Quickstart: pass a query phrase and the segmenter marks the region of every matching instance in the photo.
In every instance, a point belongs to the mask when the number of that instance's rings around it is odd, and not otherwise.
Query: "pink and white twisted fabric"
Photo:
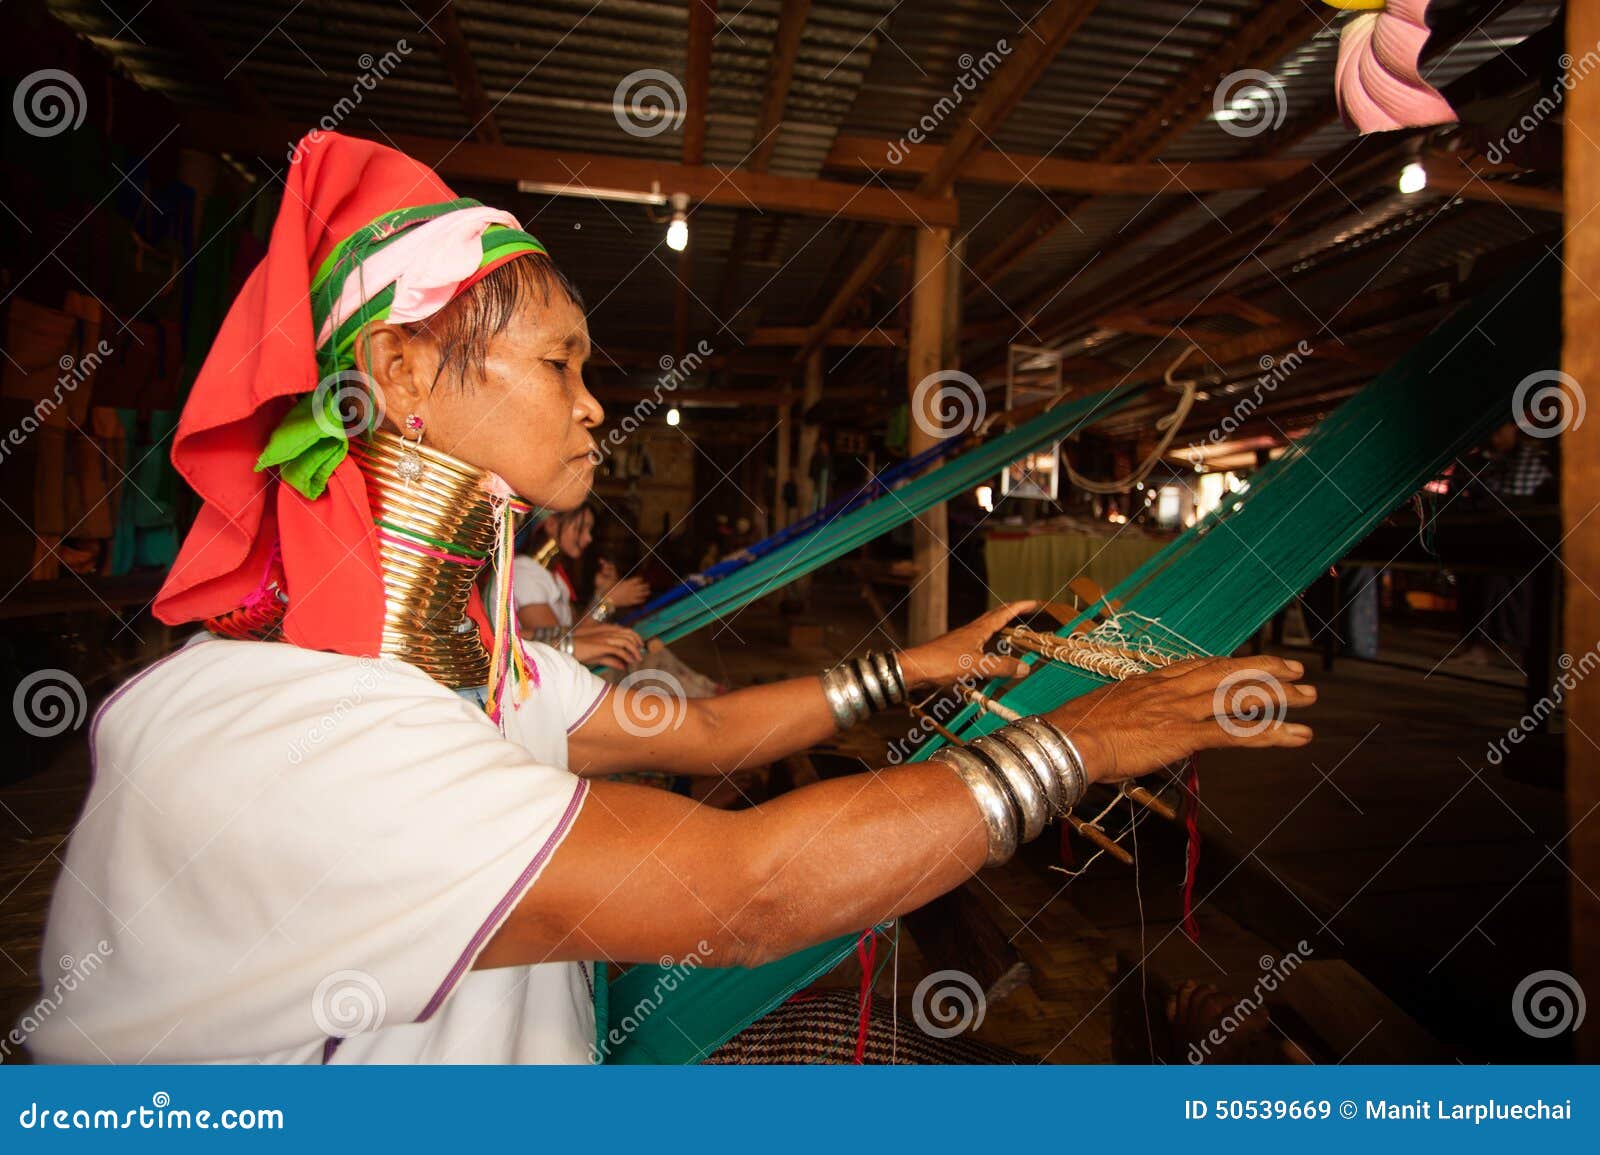
[[[1429,0],[1379,0],[1375,10],[1371,0],[1326,0],[1335,7],[1370,9],[1356,12],[1343,28],[1336,67],[1335,83],[1338,106],[1344,119],[1362,134],[1454,122],[1458,118],[1446,99],[1419,75],[1420,56],[1430,34],[1425,17]]]

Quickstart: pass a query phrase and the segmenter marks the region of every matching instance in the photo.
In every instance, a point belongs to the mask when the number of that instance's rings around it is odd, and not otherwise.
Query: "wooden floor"
[[[1319,680],[1318,741],[1306,751],[1205,756],[1201,762],[1205,841],[1198,890],[1199,944],[1178,932],[1184,845],[1181,829],[1153,820],[1139,826],[1137,871],[1102,858],[1082,879],[1059,872],[1059,848],[1050,834],[1005,868],[983,874],[974,891],[1030,969],[1026,985],[986,1007],[979,1037],[1042,1061],[1173,1060],[1184,1052],[1166,1028],[1164,995],[1186,977],[1214,983],[1226,993],[1247,989],[1269,963],[1304,953],[1289,994],[1272,1003],[1272,1037],[1317,1038],[1304,1057],[1359,1062],[1455,1057],[1465,1061],[1563,1059],[1564,1037],[1540,1043],[1516,1028],[1511,993],[1530,972],[1568,968],[1558,734],[1524,744],[1501,766],[1489,766],[1484,752],[1523,712],[1513,677],[1466,680],[1426,672],[1436,639],[1409,637],[1391,648],[1414,668],[1345,662]],[[0,789],[0,1018],[8,1025],[38,997],[39,941],[63,843],[88,783],[83,741],[64,747],[49,770]],[[807,621],[822,627],[791,647],[786,621],[769,602],[674,645],[677,654],[718,681],[737,686],[822,668],[842,653],[888,643],[852,589],[819,587]],[[902,931],[897,962],[882,967],[876,989],[913,1018],[916,985],[940,965]],[[860,763],[879,761],[884,744],[905,732],[906,718],[887,714],[850,738]],[[827,979],[828,984],[856,987],[860,973],[852,960]]]

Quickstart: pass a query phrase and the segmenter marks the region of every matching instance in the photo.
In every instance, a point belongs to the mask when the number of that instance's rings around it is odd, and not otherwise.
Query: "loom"
[[[1212,654],[1227,654],[1247,640],[1275,613],[1465,449],[1509,417],[1509,399],[1519,379],[1559,362],[1558,266],[1542,265],[1480,293],[1253,479],[1248,491],[1212,512],[1108,593],[1119,612],[1115,646],[1160,659],[1181,644]],[[697,1060],[848,957],[859,937],[851,934],[755,969],[635,967],[609,984],[608,999],[597,1003],[602,1055],[614,1063],[685,1063]],[[789,544],[693,599],[690,610],[661,618],[660,635],[680,637],[699,616],[728,612],[854,547],[900,519],[897,503],[882,499],[837,520],[838,542],[821,533]],[[1130,391],[1064,405],[927,475],[897,493],[902,502],[919,511],[994,472],[1035,435],[1041,445],[1129,398]],[[1108,675],[1030,654],[1031,673],[1006,691],[997,683],[984,689],[1010,712],[1039,714],[1106,683]],[[1000,726],[1002,717],[973,703],[950,721],[948,730],[965,740]],[[607,1041],[607,1007],[649,1009],[619,1041]],[[912,760],[926,759],[944,743],[936,734]],[[1092,609],[1061,629],[1065,638],[1093,617]]]
[[[1002,470],[1013,461],[1075,433],[1153,387],[1150,383],[1129,383],[1098,394],[1067,400],[899,488],[868,501],[860,492],[840,504],[834,515],[807,520],[809,532],[782,534],[752,549],[749,558],[732,559],[718,580],[711,580],[712,570],[682,583],[659,607],[630,623],[641,636],[670,642],[708,624],[850,552]],[[937,460],[937,447],[912,460],[919,466]]]

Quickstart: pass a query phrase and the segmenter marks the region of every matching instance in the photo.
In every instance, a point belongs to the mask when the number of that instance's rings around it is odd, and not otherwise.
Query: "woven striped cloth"
[[[723,1065],[801,1064],[853,1064],[858,1032],[859,996],[845,989],[797,995],[735,1036],[705,1059],[705,1063]],[[1006,1065],[1034,1062],[1021,1054],[962,1035],[942,1039],[924,1033],[905,1015],[896,1021],[890,1001],[875,997],[863,1060],[870,1065]]]

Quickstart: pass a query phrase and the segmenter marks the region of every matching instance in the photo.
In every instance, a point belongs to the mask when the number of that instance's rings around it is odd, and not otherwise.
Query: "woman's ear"
[[[407,414],[425,414],[433,370],[425,354],[425,342],[418,340],[397,325],[376,323],[368,326],[355,342],[356,365],[372,382],[379,397],[386,424],[397,430]]]

